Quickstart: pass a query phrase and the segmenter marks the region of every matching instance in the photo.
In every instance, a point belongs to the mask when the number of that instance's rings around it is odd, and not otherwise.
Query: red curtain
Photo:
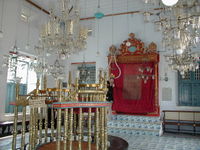
[[[112,108],[114,110],[117,112],[126,113],[133,113],[144,114],[152,112],[156,111],[155,110],[155,86],[154,73],[154,63],[149,62],[151,63],[140,64],[142,63],[136,64],[138,63],[123,64],[119,64],[122,73],[120,77],[114,81],[114,88],[113,92],[114,96],[114,100]],[[116,76],[117,76],[119,72],[117,68],[113,63],[111,66],[112,70],[110,71]],[[145,79],[147,77],[148,79],[146,83],[144,81],[144,77],[142,80],[142,75],[145,75]],[[148,71],[143,68],[152,68],[152,71]],[[141,69],[144,69],[142,73]]]

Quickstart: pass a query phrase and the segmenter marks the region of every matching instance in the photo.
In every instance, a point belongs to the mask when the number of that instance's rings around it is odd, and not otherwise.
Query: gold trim
[[[99,87],[101,85],[99,84],[79,84],[79,87]]]
[[[155,53],[151,54],[140,54],[130,55],[126,55],[120,56],[122,55],[117,56],[116,59],[118,63],[138,63],[153,62],[159,62],[159,54]],[[112,57],[108,56],[108,59],[111,60],[111,58]],[[112,63],[114,63],[114,61],[112,58]]]

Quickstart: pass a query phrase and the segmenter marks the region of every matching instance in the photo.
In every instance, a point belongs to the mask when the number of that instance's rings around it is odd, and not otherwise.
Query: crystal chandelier
[[[53,65],[50,65],[48,71],[48,75],[49,73],[52,77],[53,75],[53,77],[55,80],[60,79],[62,79],[65,73],[64,72],[64,66],[62,65],[61,64],[58,59],[56,59]]]
[[[169,65],[172,70],[176,70],[179,71],[182,77],[185,78],[185,73],[189,71],[196,71],[194,70],[199,69],[199,58],[197,54],[195,53],[191,53],[191,51],[189,50],[187,51],[185,51],[181,54],[176,54],[176,53],[172,55],[166,56],[166,59],[169,64]]]
[[[183,51],[189,48],[195,47],[199,41],[200,33],[199,35],[200,23],[200,13],[199,15],[200,7],[200,2],[199,2],[195,0],[185,1],[187,0],[182,0],[175,5],[171,7],[166,7],[164,6],[162,10],[158,13],[157,14],[159,18],[159,20],[155,22],[156,26],[158,30],[162,29],[163,37],[162,41],[163,47],[167,50],[183,50]]]
[[[33,69],[36,73],[38,78],[40,78],[42,75],[47,73],[48,71],[48,65],[46,64],[44,59],[42,58],[37,58],[37,60],[35,60],[32,64],[31,62],[30,69]]]
[[[19,55],[18,49],[19,49],[17,46],[17,42],[15,39],[15,43],[8,55],[3,55],[3,58],[2,67],[6,67],[10,69],[11,71],[15,71],[18,64],[18,60],[22,59]]]
[[[55,14],[52,9],[50,12],[50,21],[46,24],[43,27],[40,35],[41,37],[41,42],[49,54],[57,54],[61,57],[60,58],[64,59],[77,52],[84,49],[86,45],[86,42],[88,30],[82,26],[80,24],[79,4],[79,0],[74,0],[74,5],[71,5],[72,2],[68,0],[61,0],[61,6],[60,11],[61,9],[60,15],[55,15]],[[71,7],[70,9],[68,8]]]
[[[163,7],[158,11],[160,12],[154,12],[151,14],[155,14],[158,18],[158,20],[154,22],[157,31],[162,31],[162,46],[164,50],[169,50],[170,53],[171,51],[171,55],[167,55],[166,58],[169,62],[169,66],[174,70],[180,71],[183,76],[187,71],[193,71],[199,67],[197,67],[198,59],[197,54],[193,49],[197,47],[197,45],[200,41],[200,1],[196,0],[182,0],[178,2],[177,0],[173,1],[169,0],[174,3],[172,4],[166,5],[169,1],[165,0],[162,0],[166,6],[162,5],[162,3],[160,3]],[[151,0],[147,0],[147,4],[149,1],[149,4]],[[169,6],[171,7],[166,7]]]

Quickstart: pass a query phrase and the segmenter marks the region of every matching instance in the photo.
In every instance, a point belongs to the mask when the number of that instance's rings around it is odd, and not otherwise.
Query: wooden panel
[[[200,93],[199,95],[200,92],[199,88],[200,90],[200,83],[196,83],[192,85],[192,106],[200,106],[200,99],[199,101],[200,97]]]
[[[200,121],[200,113],[195,113],[195,121]]]
[[[193,85],[189,84],[183,83],[185,84],[181,84],[179,88],[180,88],[179,95],[180,95],[179,100],[179,105],[187,106],[191,106],[192,104],[192,86]]]
[[[179,116],[178,118],[179,113],[177,112],[165,112],[165,119],[176,120],[178,120]]]
[[[194,119],[194,114],[189,112],[181,112],[180,115],[180,120],[186,120],[193,121]]]
[[[194,71],[196,72],[191,72],[191,71],[187,73],[186,74],[185,78],[182,78],[179,72],[179,76],[178,81],[179,91],[179,100],[178,98],[179,103],[177,103],[181,106],[200,106],[200,79],[200,71],[198,70]]]

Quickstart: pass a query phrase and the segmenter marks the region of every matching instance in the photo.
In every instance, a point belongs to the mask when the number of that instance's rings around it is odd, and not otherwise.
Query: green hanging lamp
[[[96,19],[100,19],[104,17],[105,16],[104,13],[103,14],[100,10],[100,0],[98,0],[98,10],[94,15],[94,16]]]

